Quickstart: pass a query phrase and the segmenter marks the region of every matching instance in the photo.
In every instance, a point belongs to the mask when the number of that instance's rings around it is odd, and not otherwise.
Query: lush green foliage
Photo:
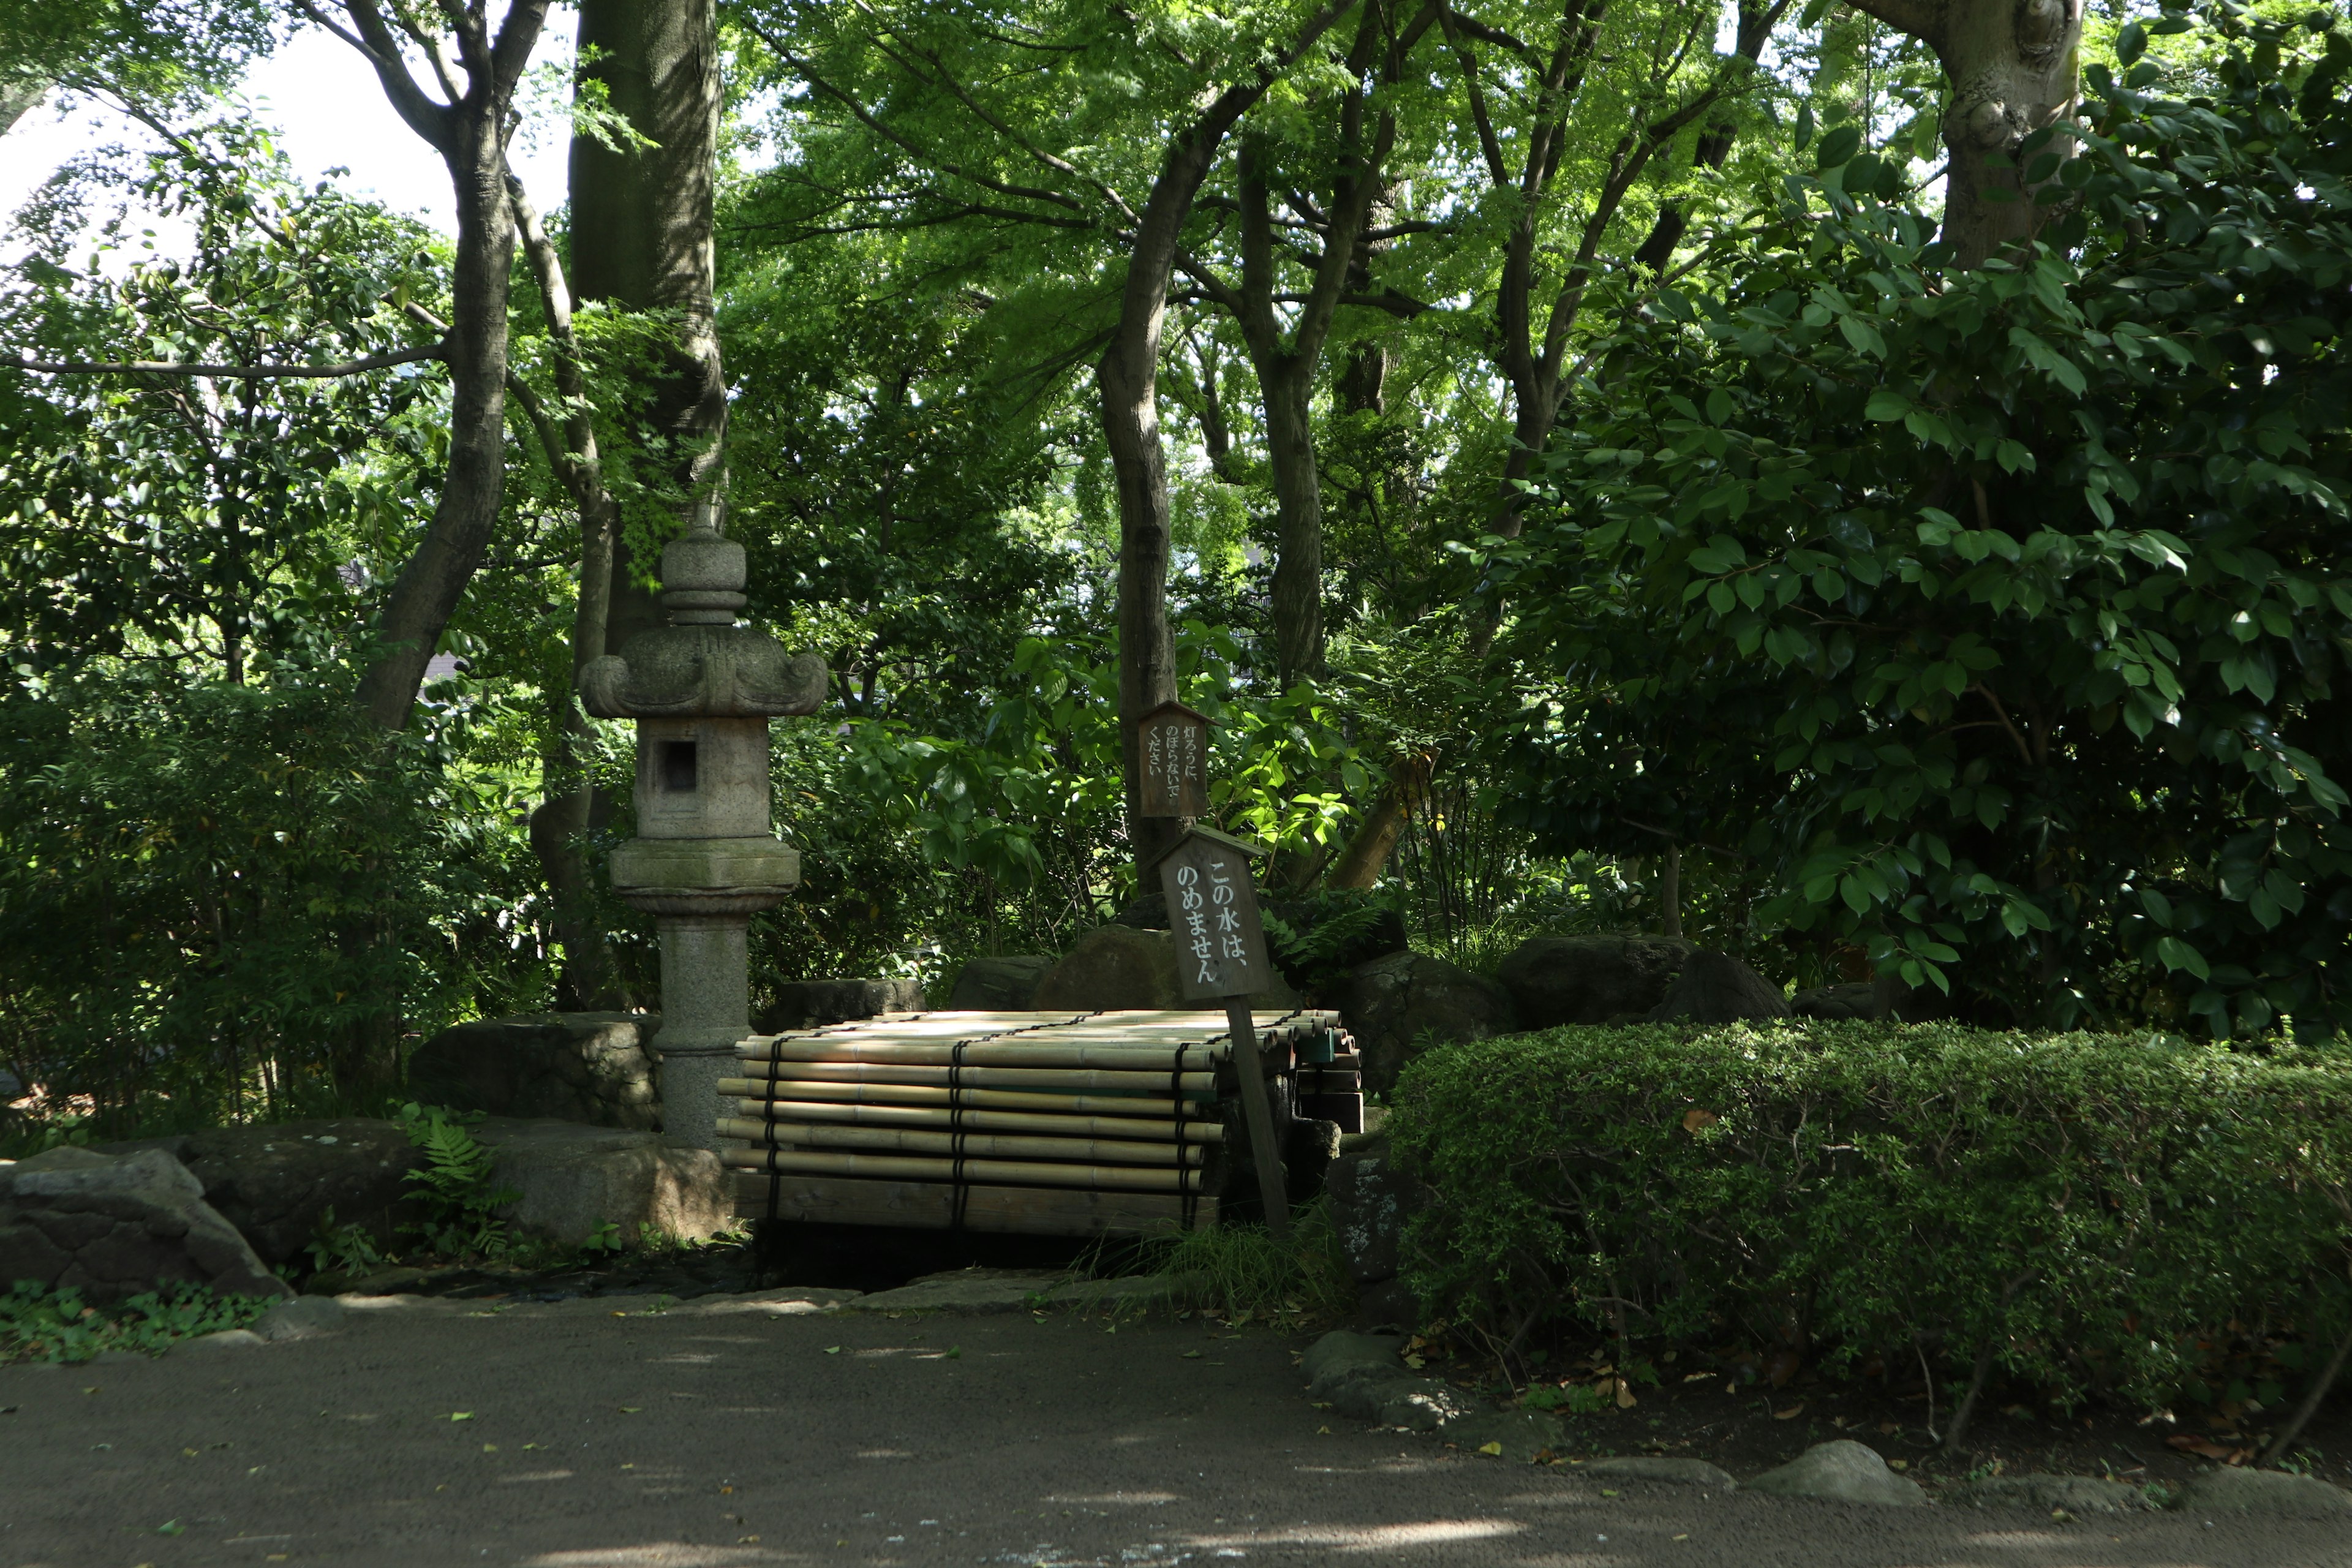
[[[2149,1402],[2227,1391],[2223,1363],[2246,1350],[2274,1376],[2352,1320],[2352,1066],[2340,1055],[2285,1049],[2269,1058],[2150,1037],[1981,1033],[1949,1026],[1570,1029],[1435,1049],[1408,1067],[1389,1123],[1400,1151],[1433,1187],[1433,1205],[1409,1232],[1410,1276],[1437,1311],[1511,1335],[1532,1314],[1623,1336],[1787,1345],[1840,1369],[1931,1356],[1946,1374],[1965,1378],[1979,1354],[2063,1405],[2095,1392]]]
[[[521,1195],[517,1190],[494,1184],[491,1152],[474,1138],[466,1123],[479,1117],[463,1117],[438,1106],[426,1107],[412,1102],[400,1107],[400,1119],[412,1142],[426,1156],[426,1163],[406,1178],[425,1213],[416,1232],[431,1250],[447,1257],[498,1256],[508,1248],[507,1225],[497,1211]]]
[[[1943,268],[1929,220],[1888,203],[1900,181],[1847,130],[1822,139],[1820,173],[1768,195],[1757,231],[1725,237],[1704,259],[1718,288],[1644,296],[1637,322],[1610,342],[1547,470],[1550,518],[1495,563],[1521,615],[1516,644],[1543,703],[1517,805],[1557,844],[1634,843],[1650,831],[1719,847],[1769,893],[1757,921],[1857,952],[1915,984],[1959,985],[1969,1015],[1989,1021],[2150,1017],[2257,1033],[2287,1013],[2303,1034],[2326,1036],[2352,1017],[2341,962],[2352,927],[2352,839],[2344,825],[2352,483],[2352,367],[2344,339],[2352,263],[2352,114],[2340,89],[2352,39],[2336,30],[2294,58],[2276,28],[2240,26],[2211,99],[2166,99],[2144,60],[2121,83],[2094,68],[2084,142],[2071,158],[2044,137],[2029,159],[2053,216],[2033,255],[1965,274]]]
[[[219,1297],[204,1288],[178,1283],[102,1308],[85,1303],[76,1289],[48,1292],[28,1279],[0,1294],[0,1362],[83,1363],[108,1350],[162,1354],[175,1342],[200,1335],[244,1327],[276,1303],[270,1300],[238,1296]]]

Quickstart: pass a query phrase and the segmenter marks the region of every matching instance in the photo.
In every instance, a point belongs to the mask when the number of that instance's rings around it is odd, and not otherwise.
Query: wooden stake
[[[1233,1060],[1237,1075],[1254,1163],[1270,1234],[1278,1241],[1287,1240],[1289,1215],[1284,1168],[1275,1140],[1271,1106],[1265,1084],[1261,1054],[1248,994],[1225,997],[1225,1005],[1234,1045]]]

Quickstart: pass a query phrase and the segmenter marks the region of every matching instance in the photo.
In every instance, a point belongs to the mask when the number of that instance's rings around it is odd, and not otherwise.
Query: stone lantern
[[[737,1043],[750,1033],[747,936],[750,915],[778,903],[799,880],[799,855],[771,834],[769,721],[814,711],[827,693],[825,668],[814,655],[790,655],[771,635],[735,624],[746,579],[744,547],[720,536],[709,504],[698,507],[692,528],[664,549],[660,574],[669,625],[636,635],[618,655],[598,658],[583,668],[577,684],[589,713],[637,721],[636,838],[613,851],[610,868],[614,889],[626,903],[656,915],[661,948],[662,1024],[656,1039],[666,1137],[675,1144],[717,1149],[718,1079],[726,1075]]]

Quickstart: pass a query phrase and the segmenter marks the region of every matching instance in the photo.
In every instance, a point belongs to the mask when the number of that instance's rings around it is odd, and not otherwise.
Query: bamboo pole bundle
[[[1181,1066],[1207,1067],[1230,1056],[1230,1043],[1218,1047],[1203,1043],[1161,1047],[1116,1044],[1066,1043],[1057,1039],[958,1042],[909,1041],[886,1037],[866,1038],[847,1036],[825,1039],[776,1039],[746,1043],[736,1047],[740,1059],[782,1062],[866,1062],[924,1066],[980,1065],[1054,1068],[1097,1068],[1114,1070],[1165,1072]]]
[[[950,1155],[1000,1160],[1053,1160],[1137,1165],[1200,1165],[1205,1163],[1205,1151],[1196,1145],[1079,1138],[964,1134],[882,1127],[841,1126],[720,1118],[718,1122],[719,1136],[757,1144]]]
[[[1040,1134],[1061,1137],[1126,1139],[1200,1143],[1223,1142],[1223,1122],[1206,1119],[1176,1120],[1027,1113],[928,1107],[854,1105],[750,1099],[736,1100],[742,1118],[778,1123],[844,1123]]]
[[[719,1095],[742,1098],[747,1108],[772,1096],[802,1102],[946,1107],[951,1105],[974,1109],[1174,1120],[1180,1102],[1166,1097],[1164,1075],[1151,1075],[1148,1081],[1159,1091],[1091,1094],[1019,1091],[862,1081],[842,1083],[747,1078],[721,1079],[716,1086]],[[1213,1093],[1186,1096],[1187,1120],[1214,1116]]]
[[[1201,1190],[1202,1172],[1167,1167],[1065,1164],[980,1158],[929,1158],[761,1148],[722,1150],[721,1162],[727,1167],[757,1171],[905,1181],[979,1183],[1137,1191],[1178,1192]]]
[[[1061,1089],[1098,1092],[1143,1091],[1166,1096],[1172,1089],[1178,1092],[1213,1091],[1213,1071],[1131,1070],[1075,1068],[1058,1069],[965,1065],[961,1067],[859,1062],[768,1062],[750,1060],[741,1063],[744,1076],[785,1082],[883,1083],[980,1087],[1013,1090]]]

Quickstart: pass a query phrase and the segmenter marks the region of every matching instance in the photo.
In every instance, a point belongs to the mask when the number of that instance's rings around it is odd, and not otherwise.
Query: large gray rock
[[[1869,981],[1813,987],[1797,992],[1790,1000],[1790,1010],[1794,1016],[1829,1020],[1875,1020],[1883,1015],[1879,989]]]
[[[2352,1494],[2315,1478],[2267,1470],[2224,1468],[2193,1477],[2184,1487],[2179,1507],[2185,1511],[2263,1514],[2293,1517],[2332,1517],[2352,1512]]]
[[[1039,980],[1030,1005],[1034,1010],[1079,1012],[1186,1007],[1178,975],[1178,950],[1172,932],[1113,924],[1087,932]],[[1272,987],[1256,1000],[1261,1008],[1299,1005],[1299,998],[1276,974]]]
[[[1703,1024],[1789,1017],[1791,1009],[1780,990],[1744,963],[1726,955],[1702,951],[1690,955],[1662,1002],[1647,1015],[1652,1022],[1685,1020]]]
[[[1927,1502],[1926,1493],[1917,1484],[1893,1473],[1878,1453],[1857,1441],[1841,1439],[1812,1446],[1796,1459],[1746,1482],[1743,1490],[1769,1495],[1895,1506],[1920,1506]]]
[[[886,1013],[922,1011],[925,1000],[919,982],[911,979],[841,979],[787,982],[777,985],[773,1000],[754,1018],[755,1032],[769,1035],[875,1017]]]
[[[1402,1342],[1398,1336],[1335,1331],[1321,1335],[1302,1355],[1301,1369],[1308,1380],[1311,1397],[1324,1397],[1314,1390],[1364,1374],[1402,1373],[1401,1356]]]
[[[159,1147],[180,1161],[202,1185],[205,1201],[239,1231],[263,1262],[273,1267],[298,1258],[317,1236],[331,1210],[334,1226],[359,1225],[381,1247],[394,1245],[401,1227],[415,1217],[406,1177],[426,1163],[400,1125],[384,1119],[336,1119],[217,1129],[136,1143],[104,1146],[110,1152]]]
[[[647,1048],[661,1023],[656,1014],[572,1013],[528,1015],[470,1022],[440,1032],[418,1049],[408,1063],[409,1092],[423,1102],[500,1116],[556,1119],[596,1126],[653,1131],[662,1127],[660,1100],[654,1064]]]
[[[959,972],[946,1006],[952,1011],[1031,1011],[1038,984],[1058,961],[1048,955],[1010,955],[969,959]]]
[[[1499,965],[1496,978],[1511,993],[1521,1027],[1534,1029],[1567,1025],[1598,1025],[1626,1015],[1645,1013],[1661,1003],[1693,950],[1680,938],[1635,936],[1573,938],[1535,937],[1524,942]]]
[[[121,1156],[63,1147],[0,1170],[0,1285],[32,1279],[47,1289],[78,1288],[91,1303],[109,1303],[153,1290],[166,1282],[183,1281],[209,1287],[220,1294],[286,1298],[293,1291],[269,1271],[233,1226],[203,1201],[203,1184],[165,1151],[152,1148]]]
[[[1496,981],[1432,955],[1405,952],[1381,958],[1352,971],[1340,986],[1339,1011],[1362,1056],[1364,1089],[1382,1093],[1393,1088],[1401,1070],[1412,1057],[1434,1043],[1482,1039],[1513,1032],[1517,1017],[1509,993]]]
[[[1593,1460],[1580,1467],[1579,1473],[1586,1478],[1683,1485],[1695,1485],[1727,1493],[1738,1488],[1734,1478],[1716,1465],[1700,1459],[1647,1456],[1622,1456]]]
[[[2042,1513],[2059,1508],[2074,1514],[2111,1514],[2152,1508],[2145,1490],[2129,1483],[2085,1476],[2026,1474],[2014,1476],[1997,1476],[1959,1482],[1945,1492],[1946,1500],[1961,1506],[2027,1508]]]
[[[671,1145],[653,1132],[600,1128],[562,1121],[488,1118],[470,1131],[492,1154],[491,1185],[514,1189],[520,1195],[498,1211],[516,1233],[568,1247],[581,1247],[610,1221],[625,1245],[637,1245],[646,1226],[663,1237],[699,1240],[730,1229],[733,1223],[733,1198],[715,1152]]]
[[[1444,1423],[1442,1436],[1465,1451],[1484,1453],[1513,1462],[1528,1463],[1567,1447],[1566,1426],[1559,1417],[1531,1409],[1471,1411]]]

